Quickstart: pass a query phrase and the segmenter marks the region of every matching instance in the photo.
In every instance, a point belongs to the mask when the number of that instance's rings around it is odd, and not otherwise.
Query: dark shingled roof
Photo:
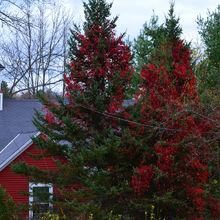
[[[39,101],[35,99],[31,100],[19,99],[21,100],[9,99],[4,99],[3,104],[3,111],[0,111],[0,151],[14,138],[19,134],[30,134],[37,131],[35,127],[32,122],[34,113],[34,109],[40,110],[41,106],[42,106],[40,102]]]
[[[35,127],[32,122],[34,113],[34,109],[40,110],[42,105],[41,104],[37,99],[17,99],[19,100],[11,99],[4,99],[3,104],[3,111],[0,111],[0,151],[13,139],[19,134],[26,134],[31,136],[34,132],[38,132],[37,131]],[[126,100],[123,102],[123,106],[128,107],[126,106],[134,105],[134,100]]]
[[[33,100],[24,100],[4,99],[3,104],[3,111],[0,111],[0,171],[12,161],[19,155],[28,147],[30,146],[32,142],[31,137],[34,136],[39,135],[39,133],[36,129],[32,122],[34,113],[34,109],[40,110],[42,106],[38,100],[31,99]],[[122,105],[126,107],[134,104],[134,100],[125,100]]]

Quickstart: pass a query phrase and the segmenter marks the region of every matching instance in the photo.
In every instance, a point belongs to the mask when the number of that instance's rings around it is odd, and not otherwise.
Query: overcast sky
[[[154,11],[159,17],[159,21],[161,24],[164,20],[164,16],[168,13],[170,0],[113,0],[112,16],[118,15],[119,17],[117,24],[117,32],[122,34],[125,30],[130,37],[131,40],[138,35],[144,23],[149,21]],[[175,14],[180,17],[180,23],[183,29],[183,36],[186,40],[196,42],[199,38],[197,31],[197,27],[196,20],[198,15],[202,15],[201,16],[206,18],[207,10],[214,11],[220,3],[219,0],[175,0]],[[83,5],[82,0],[63,0],[68,8],[72,8],[74,12],[76,20],[81,21],[83,20]],[[112,2],[112,1],[108,0],[108,2]]]

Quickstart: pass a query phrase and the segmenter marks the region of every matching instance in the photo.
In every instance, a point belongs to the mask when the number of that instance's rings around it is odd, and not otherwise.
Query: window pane
[[[48,202],[50,194],[49,193],[49,187],[34,187],[33,190],[33,202]]]
[[[31,208],[30,212],[30,216],[31,218],[39,220],[43,216],[49,211],[52,210],[52,205],[50,202],[50,201],[52,198],[52,194],[50,194],[53,190],[52,186],[48,184],[30,184],[30,190],[29,190],[31,194],[30,201]]]

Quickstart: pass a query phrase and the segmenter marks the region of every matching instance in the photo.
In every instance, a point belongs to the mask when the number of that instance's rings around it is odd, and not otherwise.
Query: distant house
[[[11,195],[15,202],[30,203],[34,202],[37,203],[35,207],[38,207],[25,214],[29,217],[37,217],[41,212],[45,212],[49,209],[50,204],[40,201],[33,193],[41,191],[52,193],[53,191],[53,186],[49,184],[34,184],[28,181],[25,177],[16,174],[11,171],[10,166],[11,162],[16,163],[20,161],[25,161],[27,164],[36,166],[42,169],[56,170],[56,166],[52,158],[44,158],[36,161],[29,156],[29,153],[36,154],[42,153],[41,151],[36,149],[32,141],[31,137],[40,135],[32,123],[34,111],[34,109],[40,110],[41,106],[40,102],[37,100],[19,100],[7,99],[3,100],[3,94],[0,90],[0,183],[9,195]],[[28,197],[19,193],[24,190],[33,194],[33,196]]]

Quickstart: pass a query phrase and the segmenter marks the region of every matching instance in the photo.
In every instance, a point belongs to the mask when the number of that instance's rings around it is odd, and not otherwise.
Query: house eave
[[[17,140],[22,137],[23,134],[22,133],[17,135],[4,149],[0,152],[0,156],[2,154],[9,149],[14,145],[15,145],[19,148],[14,152],[5,160],[0,164],[0,171],[1,171],[13,161],[20,155],[29,147],[33,144],[33,142],[31,138],[31,136],[36,137],[41,134],[39,133],[41,132],[37,132],[29,137],[29,139],[27,136],[27,140],[19,146],[17,145],[16,140]]]

